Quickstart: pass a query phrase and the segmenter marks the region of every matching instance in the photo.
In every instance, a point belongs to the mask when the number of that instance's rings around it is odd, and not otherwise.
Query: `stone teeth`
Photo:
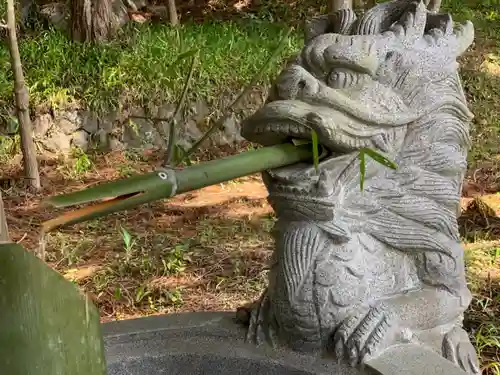
[[[276,191],[281,193],[295,195],[305,195],[309,194],[311,190],[311,186],[286,185],[276,184],[275,187]]]
[[[258,134],[273,133],[289,136],[296,137],[304,138],[308,138],[312,135],[310,129],[300,124],[287,122],[269,122],[264,124],[260,124],[255,127],[254,133]]]

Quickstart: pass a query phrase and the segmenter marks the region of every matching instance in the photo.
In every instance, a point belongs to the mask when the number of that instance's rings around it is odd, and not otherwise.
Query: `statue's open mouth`
[[[384,133],[382,129],[364,124],[356,118],[347,115],[327,106],[313,105],[299,100],[282,100],[269,103],[254,114],[243,123],[242,134],[246,139],[264,146],[270,146],[283,143],[295,139],[306,139],[311,140],[313,130],[317,135],[320,143],[331,152],[343,154],[363,147],[379,134]]]
[[[270,146],[286,142],[293,138],[304,139],[311,139],[313,130],[317,135],[319,142],[329,151],[333,154],[346,154],[367,147],[375,148],[384,151],[391,145],[390,135],[394,129],[408,123],[401,121],[402,116],[412,121],[417,117],[412,114],[392,114],[375,116],[372,112],[378,103],[365,103],[365,106],[347,111],[342,106],[342,99],[348,100],[346,96],[337,93],[338,100],[327,102],[318,99],[314,102],[299,100],[278,100],[270,102],[244,121],[242,128],[242,135],[248,140],[266,146]]]
[[[242,134],[247,140],[266,146],[271,146],[288,142],[294,139],[303,139],[312,140],[313,130],[318,138],[318,142],[328,154],[321,159],[318,170],[310,162],[297,164],[268,171],[264,174],[266,185],[284,190],[292,194],[324,196],[325,192],[317,192],[323,169],[331,170],[334,164],[347,164],[334,162],[331,159],[356,157],[360,149],[369,148],[388,153],[394,145],[395,133],[404,127],[407,122],[415,120],[419,115],[410,111],[406,113],[402,112],[397,114],[381,111],[379,102],[375,100],[357,106],[345,107],[353,101],[340,90],[335,90],[320,84],[315,96],[289,100],[275,100],[268,103],[253,115],[245,120],[242,125]],[[325,164],[330,164],[325,168]]]
[[[347,137],[337,137],[336,130],[330,123],[335,120],[335,111],[329,108],[312,106],[301,101],[276,101],[268,104],[244,122],[242,130],[242,134],[246,139],[264,146],[271,146],[297,140],[312,140],[313,130],[317,134],[321,157],[317,170],[311,162],[303,162],[293,165],[266,171],[263,175],[264,181],[273,195],[285,195],[319,197],[331,194],[330,188],[321,173],[323,166],[336,158],[350,154],[365,145],[356,138],[352,144]],[[368,127],[366,134],[370,133]]]

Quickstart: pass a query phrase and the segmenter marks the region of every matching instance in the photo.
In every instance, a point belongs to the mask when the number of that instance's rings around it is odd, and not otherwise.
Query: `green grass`
[[[500,104],[500,0],[457,0],[443,2],[443,9],[451,13],[455,21],[471,20],[475,27],[475,43],[460,60],[461,65],[460,72],[469,105],[475,116],[471,130],[472,142],[469,154],[469,175],[477,178],[486,189],[495,184],[500,166]],[[466,260],[469,285],[474,297],[465,317],[465,322],[482,362],[483,374],[492,375],[500,375],[500,291],[499,286],[500,268],[498,244],[492,247],[489,243],[479,242],[467,245]],[[489,172],[476,172],[480,167],[485,167]]]
[[[460,59],[462,80],[469,104],[475,117],[471,132],[473,142],[469,154],[470,169],[472,169],[490,162],[500,167],[499,160],[497,156],[500,152],[499,146],[500,142],[500,13],[500,0],[456,0],[449,2],[444,1],[443,9],[451,13],[455,21],[471,20],[475,27],[475,43],[464,56]],[[484,60],[489,61],[489,65],[485,65]]]
[[[266,22],[227,22],[205,24],[185,24],[178,31],[166,25],[132,25],[124,30],[116,40],[101,46],[91,46],[71,42],[60,32],[53,30],[45,31],[32,38],[21,40],[20,47],[24,69],[31,96],[33,106],[45,105],[58,106],[73,102],[102,112],[128,103],[141,104],[171,100],[179,94],[188,69],[189,52],[200,48],[201,63],[193,76],[192,94],[210,99],[218,96],[226,90],[240,88],[250,81],[251,77],[258,71],[275,48],[286,29],[283,25]],[[0,104],[7,108],[12,102],[12,78],[8,51],[4,43],[0,49]],[[301,37],[295,33],[289,40],[279,57],[280,61],[298,48]],[[280,70],[278,61],[265,73],[266,81]]]
[[[467,267],[468,284],[474,298],[465,316],[465,324],[470,333],[478,354],[482,360],[483,374],[500,375],[500,286],[498,278],[500,274],[500,254],[499,241],[494,241],[466,245],[466,251],[465,256]]]

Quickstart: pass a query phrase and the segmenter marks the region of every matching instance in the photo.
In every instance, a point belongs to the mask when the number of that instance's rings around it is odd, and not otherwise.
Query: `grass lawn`
[[[100,309],[103,321],[176,311],[211,310],[230,310],[259,296],[266,283],[265,267],[272,247],[269,231],[275,221],[265,199],[266,193],[258,177],[252,176],[176,197],[168,202],[157,202],[149,206],[79,225],[50,234],[45,241],[48,262],[90,294]],[[196,72],[191,95],[215,98],[227,90],[240,88],[259,70],[285,31],[284,25],[264,20],[286,20],[292,12],[273,3],[260,12],[239,14],[240,21],[210,22],[205,24],[187,23],[176,32],[167,26],[130,25],[116,41],[100,47],[85,47],[68,42],[60,33],[51,30],[22,40],[21,48],[27,80],[34,106],[59,106],[73,103],[103,111],[124,103],[140,103],[177,97],[188,66],[183,56],[194,48],[202,48],[202,65]],[[476,25],[476,42],[462,59],[461,73],[471,108],[475,115],[465,198],[485,192],[494,193],[500,191],[500,17],[498,0],[486,2],[464,0],[444,3],[445,9],[451,11],[455,20],[471,19]],[[500,225],[493,220],[470,235],[471,222],[462,225],[466,249],[468,278],[475,297],[464,321],[483,360],[484,374],[500,374]],[[80,155],[75,158],[40,161],[45,196],[80,189],[95,182],[153,169],[159,160],[159,154],[129,151],[121,153]],[[3,193],[12,237],[27,248],[36,249],[39,243],[36,225],[55,214],[43,211],[37,206],[40,197],[27,194],[20,187],[14,186]],[[0,50],[0,106],[10,107],[12,103],[12,82],[7,51],[4,45]],[[20,174],[19,165],[4,149],[2,171],[7,177]],[[281,59],[300,48],[301,36],[295,33],[282,53]],[[202,150],[195,156],[202,160],[236,150]],[[266,76],[271,78],[281,67],[276,63]],[[308,8],[295,14],[310,13],[314,6]],[[3,137],[0,148],[11,141]]]
[[[495,0],[482,2],[461,0],[463,1],[444,2],[445,8],[453,14],[455,20],[469,19],[474,22],[476,33],[475,43],[461,60],[461,75],[471,109],[475,115],[472,131],[472,144],[469,156],[469,169],[463,196],[472,197],[483,194],[497,194],[500,190],[499,180],[500,128],[500,11],[499,2]],[[466,253],[469,286],[475,297],[465,318],[465,325],[472,333],[478,353],[482,357],[484,373],[500,375],[500,240],[500,222],[494,217],[486,225],[483,217],[478,218],[477,212],[466,211],[461,221]]]
[[[217,97],[228,90],[240,90],[261,68],[277,46],[287,26],[260,21],[233,21],[213,22],[205,24],[187,23],[177,30],[163,25],[131,24],[113,41],[98,47],[69,42],[62,32],[48,31],[21,39],[20,50],[33,106],[63,106],[71,103],[103,113],[112,108],[128,104],[147,105],[151,102],[175,101],[180,94],[189,66],[193,51],[200,49],[200,61],[194,75],[191,96],[200,96],[209,100]],[[0,106],[12,106],[12,75],[7,47],[0,48]],[[280,61],[298,48],[302,37],[295,32],[279,56]],[[263,84],[280,69],[280,65],[274,64],[264,74]]]

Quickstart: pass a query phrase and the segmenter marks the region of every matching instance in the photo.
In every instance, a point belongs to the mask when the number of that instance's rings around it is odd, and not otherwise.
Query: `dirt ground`
[[[122,319],[139,315],[180,311],[209,310],[232,310],[242,303],[258,297],[265,283],[265,269],[271,247],[269,231],[273,223],[272,213],[266,201],[266,192],[257,175],[209,187],[121,214],[117,214],[51,233],[44,240],[47,262],[70,279],[75,280],[85,291],[89,292],[101,310],[103,320]],[[80,189],[102,180],[121,178],[120,171],[147,171],[154,168],[157,155],[147,155],[115,153],[99,156],[91,170],[77,177],[72,173],[70,164],[48,159],[42,166],[43,193],[31,195],[14,185],[3,193],[10,234],[13,240],[29,249],[38,250],[40,242],[38,225],[59,212],[38,207],[41,197]],[[18,168],[13,167],[10,177],[21,173]]]

